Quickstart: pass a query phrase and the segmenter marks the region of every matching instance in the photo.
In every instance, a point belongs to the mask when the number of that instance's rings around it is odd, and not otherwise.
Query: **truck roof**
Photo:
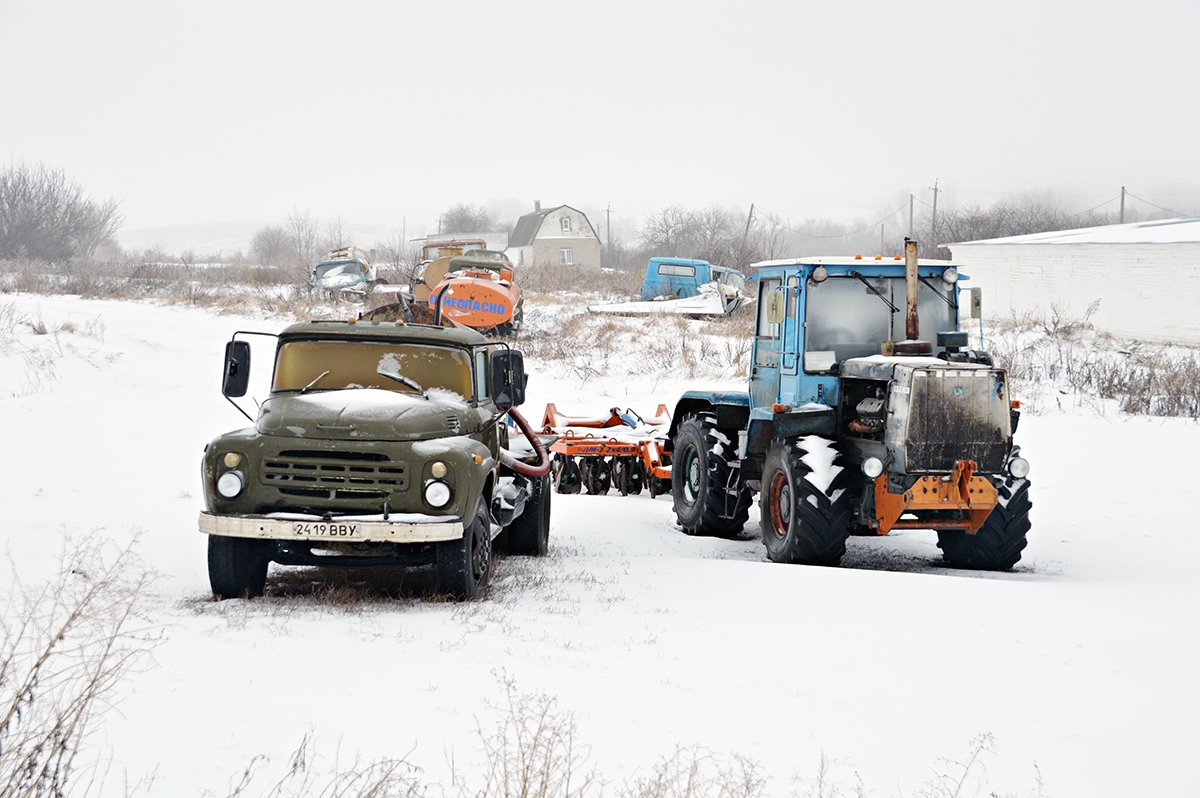
[[[472,346],[488,343],[488,339],[475,330],[459,327],[448,327],[433,325],[409,324],[385,321],[327,320],[314,320],[290,325],[280,333],[280,339],[329,338],[341,338],[357,340],[384,340],[407,341],[458,346]]]

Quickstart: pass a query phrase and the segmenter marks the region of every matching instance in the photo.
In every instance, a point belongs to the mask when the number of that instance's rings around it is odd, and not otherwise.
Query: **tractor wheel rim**
[[[791,506],[790,488],[786,474],[778,473],[771,480],[768,500],[770,528],[774,535],[781,538],[786,535],[790,526]]]
[[[700,492],[700,483],[701,479],[700,466],[700,460],[698,453],[695,449],[689,449],[686,455],[686,476],[687,500],[691,503],[695,501]]]

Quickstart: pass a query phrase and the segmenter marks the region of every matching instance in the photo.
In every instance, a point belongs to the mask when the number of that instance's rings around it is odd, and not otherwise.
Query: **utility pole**
[[[931,238],[934,240],[930,243],[933,247],[937,246],[936,222],[937,218],[937,205],[939,189],[938,188],[938,180],[935,178],[935,186],[931,189],[934,192],[933,201],[931,227]]]
[[[915,199],[914,195],[910,193],[910,200],[909,227],[908,238],[914,238],[914,205]]]
[[[747,240],[750,227],[754,214],[754,205],[752,202],[749,212],[745,228],[742,244],[742,255],[744,258]]]
[[[880,247],[879,254],[882,255],[884,254],[884,245],[885,247],[884,238],[884,229],[885,225],[881,222],[880,229]]]
[[[606,225],[607,247],[611,254],[612,243],[611,236],[611,203],[609,203],[606,209]]]
[[[1123,185],[1121,188],[1120,205],[1120,214],[1119,218],[1121,224],[1125,223],[1125,203],[1126,189]]]

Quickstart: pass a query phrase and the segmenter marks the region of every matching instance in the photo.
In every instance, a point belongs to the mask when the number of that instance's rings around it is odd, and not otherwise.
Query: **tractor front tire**
[[[525,510],[506,528],[505,535],[508,552],[517,555],[541,557],[547,555],[551,510],[552,479],[548,473],[540,477],[530,478],[531,493],[525,504]]]
[[[439,591],[458,599],[473,599],[482,596],[486,591],[490,577],[492,561],[492,542],[490,521],[484,497],[480,496],[474,514],[460,539],[438,543],[436,552],[438,585]]]
[[[1031,508],[1028,479],[1006,475],[992,478],[997,491],[999,502],[973,536],[959,530],[938,531],[938,546],[942,549],[943,559],[950,567],[993,571],[1008,570],[1020,560],[1022,551],[1027,545],[1027,534],[1031,526],[1029,515]]]
[[[263,542],[252,539],[210,535],[208,542],[208,567],[211,589],[216,599],[253,598],[263,594],[270,559],[265,550]]]
[[[733,479],[735,455],[732,441],[729,435],[717,429],[715,414],[708,412],[700,412],[686,416],[678,427],[673,444],[671,484],[676,519],[686,534],[733,538],[741,532],[747,520],[751,496],[749,488],[739,479]]]
[[[845,552],[850,529],[850,492],[844,489],[847,472],[838,464],[841,456],[835,456],[833,467],[839,469],[824,488],[810,480],[816,475],[802,459],[807,452],[801,440],[785,439],[772,443],[765,460],[760,501],[762,538],[770,560],[782,563],[829,566],[836,566]]]

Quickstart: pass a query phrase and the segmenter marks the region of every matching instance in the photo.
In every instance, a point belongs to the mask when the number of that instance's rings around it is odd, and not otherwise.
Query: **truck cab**
[[[713,282],[729,287],[739,293],[744,292],[746,279],[737,269],[713,265],[704,260],[672,257],[654,257],[649,260],[641,292],[642,301],[650,301],[662,297],[675,299],[696,296],[700,286]]]

